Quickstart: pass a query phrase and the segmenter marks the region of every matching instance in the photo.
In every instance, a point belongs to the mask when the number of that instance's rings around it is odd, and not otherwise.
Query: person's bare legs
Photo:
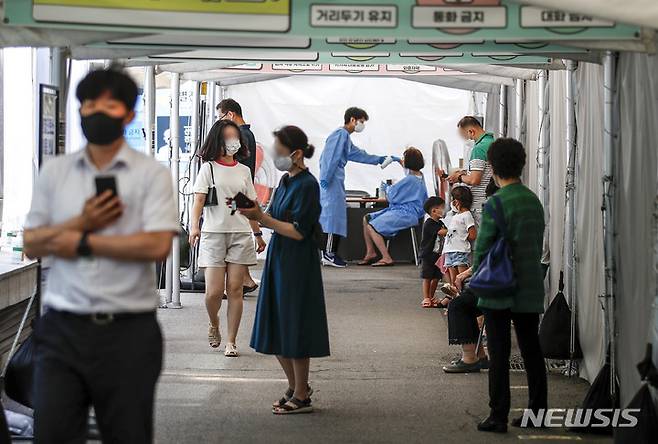
[[[207,267],[204,271],[206,288],[205,293],[205,303],[209,319],[211,326],[215,327],[219,327],[219,321],[218,314],[221,307],[223,295],[224,295],[226,268],[224,267]]]
[[[429,296],[430,298],[434,298],[436,294],[437,289],[439,284],[439,279],[432,279],[430,283],[429,292]]]
[[[289,389],[294,391],[295,385],[295,376],[293,368],[293,364],[291,359],[281,356],[277,355],[276,357],[284,372],[288,381]]]
[[[243,310],[243,287],[244,275],[248,266],[237,264],[228,263],[226,269],[227,281],[226,285],[228,300],[227,321],[228,319],[228,338],[227,342],[230,344],[235,344]]]
[[[427,279],[422,279],[422,290],[423,298],[426,299],[431,299],[431,280]]]
[[[394,261],[389,252],[384,239],[380,234],[376,232],[374,228],[368,224],[366,228],[368,230],[370,237],[378,250],[381,254],[382,258],[379,262],[386,263],[393,263]]]
[[[475,350],[476,344],[462,344],[462,360],[464,363],[471,364],[479,361],[479,357],[477,355]]]
[[[450,285],[454,286],[455,284],[456,278],[458,274],[458,270],[457,267],[449,267],[448,270],[449,277],[449,281]]]
[[[363,259],[364,262],[371,260],[377,257],[377,254],[375,250],[375,246],[368,229],[369,225],[367,220],[364,216],[363,221],[363,234],[366,247],[366,251],[365,255]]]
[[[243,286],[246,287],[250,288],[255,287],[256,283],[250,273],[249,269],[247,267],[244,278],[243,282]]]
[[[303,401],[309,398],[308,387],[310,360],[309,358],[303,358],[299,359],[291,359],[294,373],[294,397]]]

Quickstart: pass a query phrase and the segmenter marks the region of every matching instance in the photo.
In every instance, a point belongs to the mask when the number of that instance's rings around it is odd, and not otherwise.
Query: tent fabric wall
[[[550,264],[549,268],[550,278],[550,288],[549,299],[557,293],[560,273],[563,269],[564,230],[565,216],[565,187],[567,160],[565,103],[566,91],[566,71],[551,71],[549,75],[550,89],[549,98],[550,120],[550,169],[549,173],[550,195],[550,202],[549,206],[550,220],[548,228],[549,236]]]
[[[364,107],[370,118],[363,133],[351,135],[354,143],[370,153],[384,155],[393,154],[400,155],[407,146],[414,145],[423,152],[426,165],[424,169],[428,191],[433,189],[431,174],[432,144],[437,139],[443,139],[447,144],[454,166],[462,155],[464,145],[458,134],[456,124],[468,111],[471,93],[463,90],[452,89],[394,78],[386,78],[294,76],[251,84],[228,86],[224,96],[236,99],[243,108],[245,120],[251,124],[257,140],[267,149],[273,142],[272,130],[286,124],[294,124],[303,129],[317,150],[315,156],[307,162],[311,171],[317,177],[319,170],[319,161],[326,137],[343,123],[344,110],[351,106]],[[394,164],[383,170],[376,166],[349,163],[346,169],[346,188],[367,191],[372,194],[382,181],[389,178],[400,180],[403,176],[403,169],[398,165]]]
[[[603,115],[601,111],[603,103],[603,69],[601,65],[587,64],[580,64],[576,72],[576,93],[577,147],[575,181],[575,227],[576,285],[575,292],[580,342],[584,358],[581,364],[581,376],[591,382],[597,375],[604,361],[605,355],[603,314],[599,296],[604,293],[603,250],[603,239],[601,207],[603,159]]]
[[[658,55],[628,54],[620,55],[617,72],[620,110],[620,130],[617,154],[616,204],[617,250],[616,275],[617,279],[616,296],[616,310],[618,346],[617,362],[619,371],[622,406],[626,405],[641,385],[635,365],[643,358],[646,344],[657,329],[656,305],[651,309],[656,293],[656,275],[654,254],[655,236],[653,229],[657,181],[658,153],[654,142],[658,118]]]

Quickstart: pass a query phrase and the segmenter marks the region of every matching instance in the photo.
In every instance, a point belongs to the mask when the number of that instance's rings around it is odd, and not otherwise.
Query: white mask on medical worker
[[[274,158],[274,164],[276,168],[280,171],[284,172],[288,172],[292,169],[294,165],[294,161],[292,157],[296,151],[293,151],[290,155],[286,156],[282,156],[278,155]]]
[[[226,154],[230,156],[234,156],[239,151],[241,147],[241,144],[240,140],[236,139],[228,139],[225,143],[225,148]]]
[[[357,121],[354,131],[358,133],[363,131],[365,128],[365,123],[362,121]]]

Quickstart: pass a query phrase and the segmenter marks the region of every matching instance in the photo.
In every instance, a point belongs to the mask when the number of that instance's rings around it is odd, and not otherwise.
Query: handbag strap
[[[37,291],[35,290],[29,300],[26,308],[24,312],[16,334],[13,341],[11,348],[6,358],[4,365],[0,374],[0,378],[4,378],[6,374],[9,364],[14,353],[18,345],[19,339],[23,330],[33,303],[37,295]]]
[[[506,225],[504,220],[502,208],[502,204],[498,196],[492,196],[485,206],[485,210],[489,212],[497,226],[503,237],[506,237]]]
[[[215,186],[214,171],[213,173],[214,168],[212,164],[212,160],[211,162],[208,162],[210,169],[212,184],[214,188]]]

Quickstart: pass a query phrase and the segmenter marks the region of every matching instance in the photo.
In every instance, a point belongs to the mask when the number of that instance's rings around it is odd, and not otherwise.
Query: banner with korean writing
[[[5,0],[5,18],[8,25],[37,26],[53,26],[77,29],[150,33],[183,29],[192,34],[214,30],[216,37],[254,35],[276,38],[281,36],[319,38],[386,39],[435,38],[444,42],[497,41],[512,42],[578,40],[639,40],[639,28],[615,23],[589,16],[552,9],[523,6],[509,0],[471,0],[467,2],[456,2],[452,0],[331,0],[238,0],[230,1],[172,0]]]

